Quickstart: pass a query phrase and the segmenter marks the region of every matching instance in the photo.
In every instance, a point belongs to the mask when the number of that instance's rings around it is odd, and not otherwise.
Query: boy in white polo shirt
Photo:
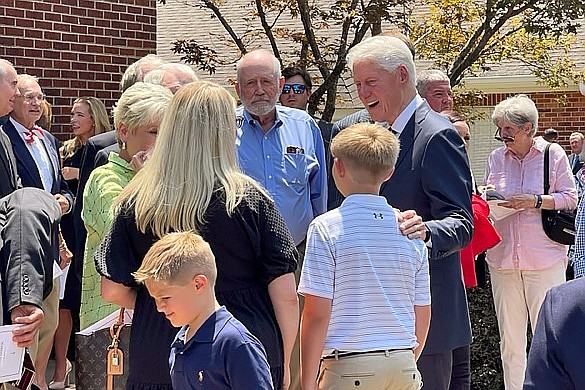
[[[301,323],[301,379],[304,390],[323,389],[405,389],[419,390],[421,378],[416,366],[416,361],[425,343],[430,321],[430,292],[427,250],[422,239],[411,240],[399,233],[398,210],[393,209],[379,193],[381,185],[392,176],[399,151],[399,141],[390,131],[376,124],[360,123],[342,130],[332,141],[331,152],[334,159],[332,174],[337,187],[346,198],[340,207],[318,217],[309,225],[305,259],[298,291],[306,298]]]

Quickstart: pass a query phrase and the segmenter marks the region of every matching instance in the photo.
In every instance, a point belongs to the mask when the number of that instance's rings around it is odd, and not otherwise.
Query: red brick
[[[34,47],[35,41],[36,40],[28,39],[19,39],[18,42],[18,46],[27,48],[26,47],[30,48]]]
[[[127,27],[127,23],[125,22],[115,21],[115,20],[111,22],[111,26],[112,28],[121,29],[129,29],[129,27]]]
[[[53,61],[41,58],[42,57],[36,57],[35,60],[35,67],[40,68],[52,68],[53,66]]]
[[[25,0],[17,0],[18,6],[18,8],[27,10],[31,10],[34,9],[33,3],[31,1]]]
[[[10,27],[5,27],[4,32],[5,30],[5,34],[11,36],[20,37],[24,36],[24,30],[20,28]]]
[[[116,37],[120,37],[120,31],[115,29],[105,29],[104,31],[104,35],[109,36]],[[124,32],[123,30],[122,32]]]
[[[35,22],[34,27],[37,29],[51,31],[53,30],[53,23],[49,22],[45,22],[40,20],[35,20]]]
[[[103,10],[111,10],[112,8],[112,4],[109,3],[104,1],[99,1],[95,4],[95,8]]]
[[[14,46],[15,44],[15,38],[2,35],[0,35],[0,47],[3,46]]]
[[[88,34],[97,35],[104,35],[104,29],[102,28],[93,27],[89,27],[88,30]]]
[[[86,49],[87,46],[83,44],[71,43],[71,51],[76,52],[81,52],[85,53]]]
[[[76,61],[78,60],[77,55],[78,54],[68,51],[64,52],[61,52],[61,59],[69,61]]]
[[[0,18],[0,25],[9,26],[16,26],[16,18],[13,17],[3,16],[1,17]]]
[[[125,5],[117,4],[112,4],[111,9],[112,11],[122,13],[127,13],[127,8]]]
[[[27,58],[26,56],[25,58],[21,58],[19,59],[19,63],[21,66],[30,67],[34,67],[34,62],[36,61],[32,58]]]
[[[96,59],[94,55],[90,54],[82,53],[83,54],[79,54],[79,61],[81,61],[91,63],[96,61]]]
[[[34,10],[41,11],[51,11],[52,9],[52,5],[44,2],[40,2],[38,1],[34,3]]]
[[[134,38],[138,36],[137,32],[125,30],[123,30],[120,32],[120,36],[126,38]]]
[[[33,29],[34,25],[34,20],[30,19],[17,19],[16,24],[17,22],[17,26],[25,29],[25,35],[27,30]]]
[[[70,32],[71,30],[70,25],[62,23],[54,23],[54,27],[53,28],[58,31],[66,32]]]
[[[87,30],[88,30],[86,26],[76,25],[72,25],[71,27],[71,31],[72,33],[84,35],[87,34]]]
[[[44,18],[46,20],[54,21],[57,22],[61,22],[62,18],[60,14],[55,13],[51,12],[46,12]]]
[[[98,19],[103,19],[104,17],[104,12],[102,11],[97,10],[93,9],[88,9],[88,17]]]
[[[87,9],[83,8],[73,7],[75,8],[72,8],[71,14],[74,15],[82,17],[86,17],[87,15]]]
[[[71,68],[75,70],[82,71],[86,71],[88,68],[88,64],[83,62],[75,61],[74,60],[71,64],[72,66]]]
[[[74,27],[77,25],[79,25],[79,18],[76,16],[67,15],[63,15],[62,17],[62,21],[65,23],[67,23],[73,25],[72,27]]]
[[[68,88],[69,88],[70,84],[69,80],[65,79],[54,79],[52,85],[53,83],[53,87]]]
[[[79,19],[79,24],[85,26],[94,26],[95,24],[95,20],[91,18],[81,17]]]
[[[58,51],[50,50],[43,50],[42,56],[44,57],[42,58],[56,59],[60,59],[60,54]]]
[[[79,42],[84,43],[94,43],[96,39],[96,36],[85,34],[83,34],[78,36],[79,40]]]
[[[62,34],[51,31],[44,31],[43,33],[44,39],[49,40],[61,40],[61,38]],[[37,31],[41,31],[43,30],[39,30]]]
[[[6,16],[12,16],[18,18],[24,18],[25,12],[21,9],[10,8],[6,8],[5,13]]]
[[[111,46],[106,46],[104,49],[104,53],[108,54],[119,55],[119,48]]]
[[[141,16],[126,13],[122,13],[120,16],[120,20],[132,22],[137,21],[139,21],[139,18],[144,18]],[[147,19],[146,17],[145,19]]]
[[[72,42],[78,42],[79,36],[80,35],[75,34],[71,34],[63,33],[62,35],[62,39],[63,41]]]

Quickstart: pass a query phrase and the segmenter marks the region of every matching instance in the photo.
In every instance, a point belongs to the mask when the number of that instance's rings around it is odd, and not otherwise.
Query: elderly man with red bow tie
[[[45,99],[42,90],[36,78],[25,74],[17,75],[17,87],[20,93],[14,98],[14,106],[7,123],[3,125],[3,130],[10,139],[16,162],[16,167],[23,187],[35,187],[51,193],[60,206],[62,215],[70,211],[73,201],[73,195],[61,174],[59,154],[59,141],[47,131],[35,125],[42,113],[41,103]],[[31,351],[36,354],[35,365],[37,373],[33,382],[41,389],[48,389],[44,379],[44,372],[49,356],[53,338],[58,322],[59,288],[58,279],[54,279],[52,292],[44,299],[42,306],[44,318],[39,334],[38,344],[33,344]],[[62,264],[60,257],[59,250],[55,247],[53,258],[56,264],[63,268],[67,264]],[[56,231],[53,240],[59,243]],[[68,260],[68,256],[62,255],[64,259]],[[60,247],[65,248],[63,243]],[[55,273],[53,277],[59,276]]]

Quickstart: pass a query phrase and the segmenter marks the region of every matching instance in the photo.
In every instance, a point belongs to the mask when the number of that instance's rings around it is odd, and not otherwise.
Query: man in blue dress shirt
[[[244,172],[262,184],[272,196],[288,227],[297,245],[304,241],[309,223],[317,216],[326,211],[327,197],[327,183],[323,141],[319,129],[313,119],[304,111],[276,105],[284,83],[278,60],[269,52],[264,50],[256,50],[245,55],[237,64],[237,80],[234,87],[243,105],[237,109],[238,134],[237,139],[238,154],[240,165]]]
[[[237,109],[237,120],[238,132],[236,141],[240,166],[244,172],[262,184],[270,194],[283,217],[301,254],[304,252],[304,244],[308,226],[313,219],[327,210],[327,179],[324,147],[321,133],[314,120],[303,110],[276,105],[284,84],[279,62],[272,53],[264,50],[256,50],[245,55],[237,64],[237,80],[234,87],[243,105]],[[291,390],[300,390],[298,335],[290,362]],[[299,259],[296,275],[298,284],[302,262],[302,254]],[[285,384],[289,383],[285,377]]]

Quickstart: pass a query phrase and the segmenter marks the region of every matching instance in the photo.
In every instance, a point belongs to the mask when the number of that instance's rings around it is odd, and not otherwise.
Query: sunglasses
[[[282,91],[283,94],[288,94],[292,87],[294,94],[301,94],[305,92],[306,86],[301,84],[284,84]]]
[[[511,142],[509,143],[515,142],[515,136],[513,137],[507,137],[509,136],[503,137],[501,136],[500,129],[496,129],[496,131],[494,135],[494,139],[500,142],[505,142],[503,143]]]

